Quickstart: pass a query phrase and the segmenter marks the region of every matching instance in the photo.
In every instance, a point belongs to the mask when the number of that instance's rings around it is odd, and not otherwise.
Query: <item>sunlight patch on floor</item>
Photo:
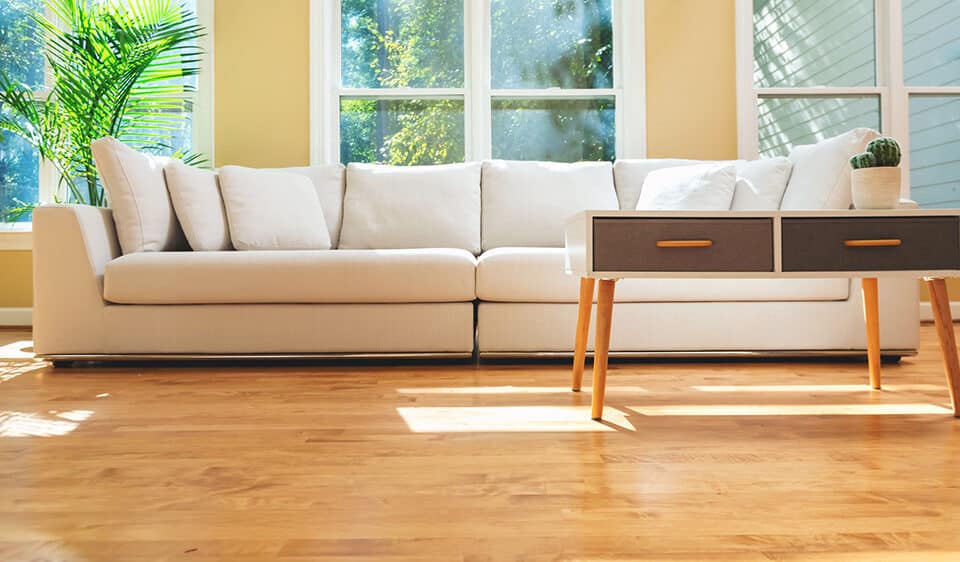
[[[735,393],[764,392],[801,392],[816,393],[845,392],[862,392],[870,390],[868,382],[861,384],[827,385],[697,385],[688,387],[695,391],[720,393],[727,392]],[[943,391],[945,387],[931,384],[884,384],[883,389],[889,391]]]
[[[0,360],[0,383],[9,381],[19,376],[35,371],[43,369],[46,365],[42,362],[32,361],[10,361]]]
[[[40,414],[12,411],[6,411],[0,412],[0,437],[45,437],[66,435],[74,430],[84,421],[90,418],[94,412],[90,410],[73,410],[62,412],[53,410],[45,414]]]
[[[29,340],[22,340],[0,345],[0,359],[33,359],[35,356],[33,350],[33,343]]]
[[[603,424],[590,419],[590,406],[511,406],[507,407],[399,407],[397,411],[411,431],[418,433],[481,432],[597,432],[614,431],[618,428],[631,431],[635,429],[629,422],[623,412],[611,407],[605,408]]]
[[[506,386],[435,387],[413,388],[396,388],[397,393],[413,395],[419,394],[432,395],[488,395],[511,394],[568,394],[572,392],[569,386],[543,387],[530,387],[506,385]],[[647,393],[646,389],[636,386],[607,386],[608,391]],[[588,391],[589,387],[583,390]]]
[[[950,409],[932,404],[920,403],[905,403],[903,404],[805,404],[801,405],[791,404],[759,405],[664,405],[630,406],[627,409],[641,415],[650,416],[805,416],[828,415],[882,415],[953,414]]]

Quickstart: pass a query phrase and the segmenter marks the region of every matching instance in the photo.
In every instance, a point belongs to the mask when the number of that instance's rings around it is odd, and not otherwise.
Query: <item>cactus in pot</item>
[[[895,138],[881,137],[870,142],[864,152],[851,157],[850,162],[853,171],[851,177],[852,191],[854,206],[859,209],[887,209],[896,208],[900,195],[901,173],[899,166],[901,155],[901,149]]]

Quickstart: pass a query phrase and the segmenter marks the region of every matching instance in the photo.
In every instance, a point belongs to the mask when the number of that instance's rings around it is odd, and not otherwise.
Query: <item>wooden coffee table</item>
[[[945,277],[960,276],[960,210],[896,210],[885,211],[786,211],[776,212],[586,211],[573,216],[566,224],[566,273],[581,277],[572,382],[573,391],[580,391],[595,284],[598,290],[593,378],[592,419],[602,419],[615,288],[618,279],[641,277],[686,278],[862,278],[870,387],[882,387],[877,279],[884,276],[904,276],[926,279],[955,417],[960,417],[960,370]]]

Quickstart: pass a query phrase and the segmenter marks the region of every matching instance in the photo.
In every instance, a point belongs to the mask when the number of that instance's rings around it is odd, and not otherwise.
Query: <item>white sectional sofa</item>
[[[479,164],[456,165],[435,176],[436,170],[333,166],[295,169],[318,185],[333,245],[331,250],[207,251],[139,251],[123,254],[112,210],[78,206],[45,206],[34,211],[35,351],[52,359],[405,355],[497,357],[572,353],[579,282],[564,273],[563,221],[582,209],[633,208],[647,172],[687,161],[648,160],[574,164],[492,161]],[[642,280],[625,280],[618,285],[611,351],[616,354],[768,354],[865,353],[859,280]],[[914,281],[881,280],[881,339],[885,355],[911,354],[917,349],[919,336],[917,289]],[[810,189],[792,175],[783,201],[799,201],[794,189]]]

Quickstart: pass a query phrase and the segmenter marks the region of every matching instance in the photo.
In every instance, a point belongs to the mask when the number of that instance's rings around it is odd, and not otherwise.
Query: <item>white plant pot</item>
[[[852,196],[855,209],[892,209],[897,208],[900,199],[901,177],[901,169],[897,167],[875,167],[869,168],[854,169],[851,174]]]

